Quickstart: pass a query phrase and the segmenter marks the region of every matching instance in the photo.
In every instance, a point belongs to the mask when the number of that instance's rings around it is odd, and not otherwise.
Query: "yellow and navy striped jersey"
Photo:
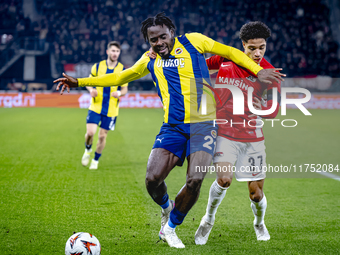
[[[113,83],[116,86],[138,79],[146,75],[150,72],[151,74],[159,96],[163,103],[164,115],[164,122],[172,124],[191,123],[213,120],[215,117],[215,111],[214,98],[209,87],[210,83],[210,78],[208,68],[203,53],[211,53],[225,57],[246,68],[256,74],[263,68],[259,66],[242,52],[234,48],[219,43],[199,33],[190,33],[175,38],[174,46],[167,59],[162,59],[158,54],[156,59],[152,59],[144,54],[131,68],[127,69],[119,74],[111,74],[100,77],[78,79],[78,86],[86,86],[93,85],[106,87]]]
[[[127,83],[121,86],[103,87],[96,87],[98,93],[97,97],[91,99],[91,104],[89,109],[99,114],[105,115],[109,117],[113,117],[118,116],[119,108],[119,99],[111,97],[111,93],[118,90],[121,90],[121,87],[129,85]],[[125,69],[123,65],[119,61],[114,69],[107,66],[107,62],[108,61],[104,60],[98,63],[97,63],[92,66],[91,71],[90,77],[95,77],[111,73],[119,73]]]
[[[150,72],[153,78],[159,96],[163,104],[164,113],[164,122],[176,124],[181,123],[191,123],[211,120],[215,118],[215,106],[213,103],[213,97],[207,96],[205,92],[212,94],[210,88],[210,78],[208,68],[204,57],[200,49],[201,40],[195,40],[198,35],[192,34],[176,37],[173,48],[169,55],[168,59],[162,59],[158,54],[156,59],[151,59],[147,58],[147,68]],[[202,106],[208,110],[202,115]],[[205,93],[204,99],[202,104],[202,97]]]

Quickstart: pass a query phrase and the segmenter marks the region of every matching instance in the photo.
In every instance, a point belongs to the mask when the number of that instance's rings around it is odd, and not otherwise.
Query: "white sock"
[[[228,188],[221,187],[217,182],[215,179],[210,188],[209,197],[209,198],[206,211],[205,218],[206,221],[212,224],[214,224],[215,219],[215,215],[217,211],[218,207],[221,203],[225,195]]]
[[[90,149],[85,148],[85,152],[87,153],[91,153],[92,152],[92,148]]]
[[[260,225],[264,223],[264,218],[267,206],[267,200],[265,194],[263,194],[263,197],[261,201],[259,202],[255,202],[251,200],[251,207],[253,211],[255,218],[254,224],[256,225]]]

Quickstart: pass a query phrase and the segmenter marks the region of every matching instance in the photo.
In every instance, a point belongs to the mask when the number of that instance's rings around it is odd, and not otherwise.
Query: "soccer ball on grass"
[[[74,234],[67,240],[65,248],[65,254],[68,255],[100,255],[101,253],[101,246],[97,238],[93,235],[88,233],[83,232],[79,232]]]

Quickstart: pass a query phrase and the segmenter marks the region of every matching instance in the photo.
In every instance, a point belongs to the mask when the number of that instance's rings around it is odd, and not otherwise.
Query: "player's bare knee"
[[[251,192],[250,193],[250,199],[255,202],[260,202],[262,200],[263,196],[263,194],[261,190],[259,189],[257,189]]]
[[[95,132],[90,130],[88,130],[86,134],[87,137],[91,137],[92,138],[94,136]]]
[[[106,135],[101,135],[98,137],[98,141],[101,143],[105,143],[106,141]]]
[[[232,178],[226,177],[219,177],[221,178],[217,178],[217,182],[219,186],[226,188],[230,186],[232,181]]]
[[[149,188],[155,188],[159,186],[163,181],[163,180],[160,174],[148,173],[147,174],[145,180],[146,187]]]

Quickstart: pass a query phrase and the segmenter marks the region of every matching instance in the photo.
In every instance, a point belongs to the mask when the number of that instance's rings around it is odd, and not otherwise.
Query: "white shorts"
[[[263,166],[266,166],[266,156],[265,149],[264,140],[259,142],[241,142],[233,141],[221,136],[218,136],[217,139],[216,149],[213,160],[213,163],[228,162],[233,165],[233,172],[235,172],[235,176],[238,181],[254,181],[263,179],[266,177],[266,173],[263,169]],[[215,171],[219,171],[219,169],[215,169]]]

